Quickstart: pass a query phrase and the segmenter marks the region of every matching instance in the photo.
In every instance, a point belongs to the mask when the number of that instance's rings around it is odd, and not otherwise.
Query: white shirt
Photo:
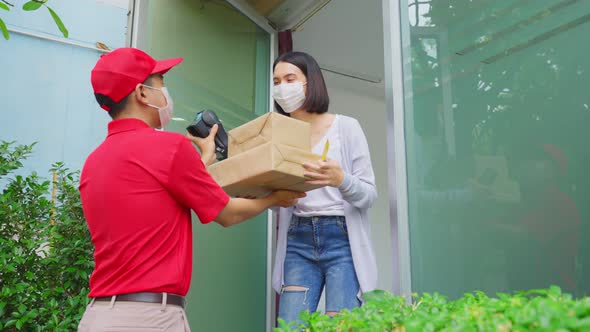
[[[307,192],[307,197],[300,199],[295,208],[293,214],[302,217],[327,216],[344,216],[344,201],[341,193],[338,188],[328,186]],[[339,116],[336,115],[330,127],[322,140],[312,148],[312,153],[322,156],[326,141],[329,140],[330,146],[327,155],[329,159],[333,159],[342,162],[341,145],[341,141],[339,135]]]

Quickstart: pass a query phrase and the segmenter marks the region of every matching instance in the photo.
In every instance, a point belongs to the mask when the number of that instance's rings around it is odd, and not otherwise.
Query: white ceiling
[[[383,25],[382,0],[227,0],[234,4],[238,3],[242,7],[255,12],[269,21],[270,25],[279,31],[293,29],[293,42],[294,50],[304,51],[312,55],[320,64],[329,83],[333,85],[342,85],[341,88],[363,94],[367,94],[383,98],[384,91],[383,82],[384,72]]]
[[[326,0],[285,0],[273,9],[266,17],[280,30],[290,29],[309,13],[313,11],[315,8],[320,6],[324,3],[329,2]]]
[[[294,49],[309,53],[319,62],[320,66],[356,76],[364,77],[373,80],[383,80],[384,67],[383,18],[381,0],[332,0],[329,4],[316,14],[297,30],[293,33]],[[355,86],[367,86],[374,94],[383,95],[383,83],[378,84],[362,82]]]

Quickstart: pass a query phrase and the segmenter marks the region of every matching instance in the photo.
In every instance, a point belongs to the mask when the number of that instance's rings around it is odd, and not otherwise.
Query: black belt
[[[158,293],[140,292],[138,293],[122,294],[116,296],[116,301],[127,302],[159,303],[163,303],[163,293]],[[173,294],[167,294],[166,303],[179,306],[185,309],[185,297]],[[109,302],[112,300],[112,297],[98,297],[93,299],[96,301]]]

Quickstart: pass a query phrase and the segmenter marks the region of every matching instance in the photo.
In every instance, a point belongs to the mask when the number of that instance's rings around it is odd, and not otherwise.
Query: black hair
[[[273,65],[273,71],[279,62],[284,62],[289,63],[298,67],[307,78],[307,89],[306,98],[302,108],[311,113],[324,113],[328,111],[329,103],[329,98],[328,93],[322,72],[318,64],[314,58],[308,54],[303,52],[289,52],[281,55],[276,59]],[[280,114],[287,115],[280,106],[275,101],[275,106]]]
[[[109,115],[112,119],[116,119],[123,111],[127,106],[130,96],[133,91],[126,96],[118,102],[114,102],[111,98],[103,94],[95,93],[95,97],[99,105],[109,107],[109,112],[108,110]],[[152,78],[161,74],[154,74],[149,76],[142,84],[150,85],[152,81]]]

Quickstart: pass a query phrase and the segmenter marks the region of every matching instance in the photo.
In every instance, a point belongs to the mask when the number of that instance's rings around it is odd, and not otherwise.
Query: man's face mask
[[[152,87],[147,85],[143,85],[144,87],[155,90],[158,90],[162,92],[164,96],[166,101],[166,105],[162,107],[157,106],[149,103],[146,105],[156,108],[158,111],[160,120],[161,128],[162,129],[169,123],[172,117],[173,113],[173,101],[166,87],[158,88]]]

